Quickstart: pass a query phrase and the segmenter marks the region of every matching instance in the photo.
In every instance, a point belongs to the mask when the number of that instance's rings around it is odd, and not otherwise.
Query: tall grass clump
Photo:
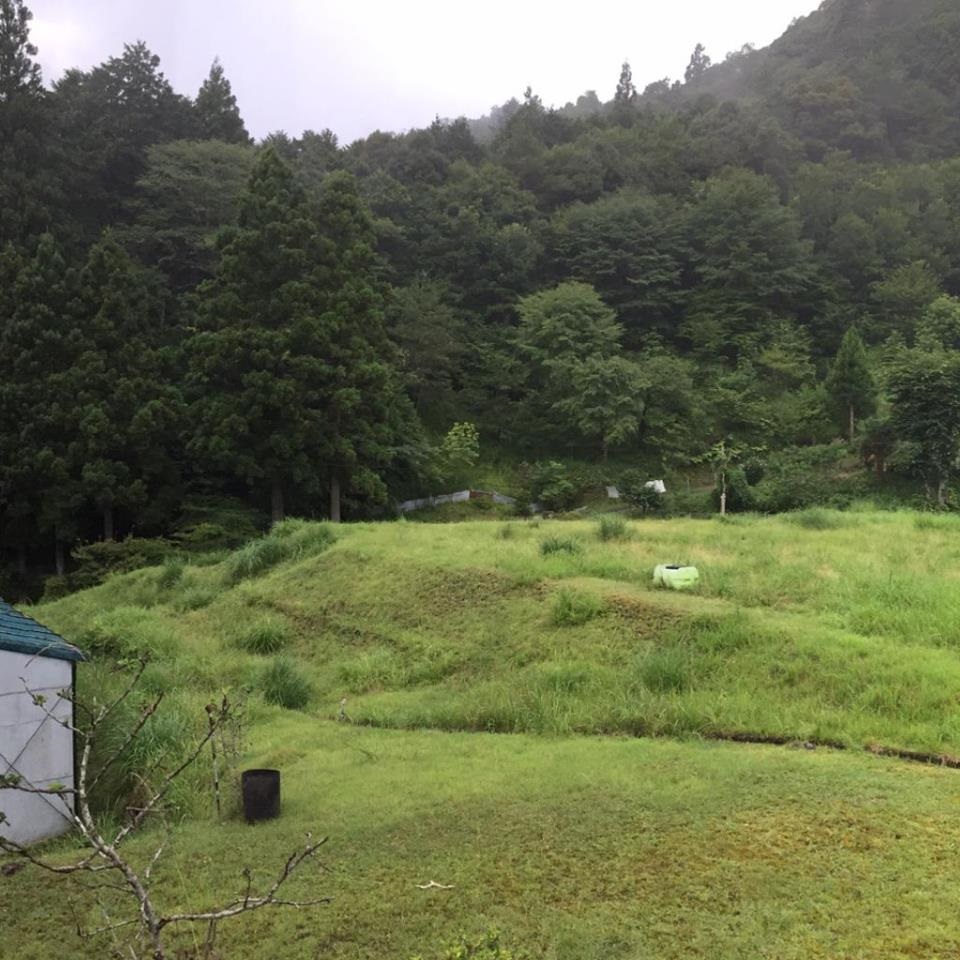
[[[184,560],[178,557],[174,557],[167,560],[161,568],[157,580],[158,587],[163,590],[170,590],[182,580],[186,567]]]
[[[805,529],[814,530],[822,530],[835,529],[844,526],[844,519],[835,512],[816,507],[812,507],[788,514],[787,520]]]
[[[120,818],[137,791],[143,789],[143,777],[146,771],[169,768],[182,758],[198,730],[197,720],[186,706],[168,695],[157,711],[147,720],[138,734],[131,740],[130,735],[142,718],[142,710],[154,693],[142,684],[131,696],[116,704],[100,723],[91,747],[90,770],[97,771],[115,757],[91,790],[91,806],[96,813]],[[90,663],[79,677],[79,695],[82,703],[89,705],[94,698],[98,704],[112,703],[130,678],[118,676],[116,669]],[[189,790],[184,793],[176,789],[170,799],[178,809],[189,803]],[[77,720],[82,727],[87,723],[87,710],[77,710]]]
[[[161,659],[172,656],[176,651],[178,644],[175,630],[155,612],[140,606],[119,606],[93,617],[88,626],[77,635],[77,644],[89,653],[116,658],[134,656],[150,659]]]
[[[366,651],[354,659],[344,661],[338,664],[336,670],[337,682],[350,693],[357,694],[379,689],[386,689],[396,686],[402,686],[406,677],[403,663],[392,650],[382,648]]]
[[[560,589],[555,596],[552,612],[553,623],[558,626],[573,626],[583,624],[601,615],[604,608],[601,599],[593,594],[583,593],[566,589]]]
[[[508,540],[513,538],[515,533],[515,529],[513,525],[508,522],[499,527],[496,534],[498,540]]]
[[[299,663],[288,657],[280,656],[271,661],[261,676],[260,687],[264,698],[267,702],[287,709],[298,710],[306,707],[312,696],[312,686]]]
[[[572,555],[576,555],[582,552],[582,545],[574,536],[561,536],[557,535],[544,539],[540,544],[540,553],[544,557],[559,553],[566,553]]]
[[[623,517],[616,514],[603,514],[597,520],[597,534],[600,540],[605,542],[627,540],[630,536],[630,531],[627,522]]]
[[[256,620],[236,635],[233,641],[236,646],[251,654],[258,655],[267,655],[276,653],[288,646],[292,638],[292,634],[289,624],[284,620],[277,616],[266,615]]]
[[[287,559],[290,553],[288,546],[284,541],[271,536],[268,536],[251,541],[231,554],[227,563],[227,582],[234,585],[245,579],[255,577]]]
[[[956,529],[958,523],[957,516],[953,514],[922,512],[914,518],[914,528],[921,531],[930,530],[947,530]]]
[[[276,524],[266,536],[251,541],[230,555],[227,562],[226,580],[231,585],[257,576],[282,562],[320,553],[334,542],[336,537],[329,525],[314,523],[296,519],[289,519]]]
[[[667,647],[652,652],[640,661],[637,668],[637,676],[646,689],[658,693],[681,693],[690,688],[692,681],[692,670],[689,654],[680,647]]]
[[[182,613],[202,609],[210,605],[217,598],[217,592],[214,588],[209,586],[198,585],[186,587],[175,599],[173,603],[174,609]]]

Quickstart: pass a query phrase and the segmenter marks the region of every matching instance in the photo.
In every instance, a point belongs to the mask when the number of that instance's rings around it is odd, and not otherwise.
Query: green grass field
[[[267,826],[214,821],[204,771],[196,770],[176,796],[183,821],[161,869],[158,891],[167,904],[205,903],[237,892],[245,863],[265,877],[309,830],[331,837],[322,857],[329,873],[306,867],[293,892],[334,896],[333,905],[245,917],[220,930],[223,957],[440,958],[447,943],[497,927],[506,946],[528,956],[564,959],[676,957],[952,957],[960,954],[957,854],[960,843],[960,770],[871,755],[882,749],[960,756],[960,521],[950,516],[814,510],[778,518],[642,521],[604,541],[595,521],[368,524],[336,529],[295,522],[232,555],[138,571],[30,612],[105,660],[81,668],[86,689],[111,684],[106,659],[149,650],[145,688],[170,690],[166,719],[150,731],[149,750],[181,742],[213,693],[227,687],[246,702],[248,747],[243,764],[279,766],[284,776],[284,816]],[[105,945],[76,942],[68,901],[92,924],[94,907],[85,891],[26,870],[0,880],[0,927],[16,958],[39,958],[68,939],[70,957],[107,957]],[[703,575],[697,590],[681,595],[652,589],[652,566],[669,561],[695,562]],[[156,839],[147,835],[131,850],[145,858]],[[724,740],[774,739],[788,746],[764,746]],[[344,695],[349,724],[334,719]],[[433,879],[452,890],[416,888]]]

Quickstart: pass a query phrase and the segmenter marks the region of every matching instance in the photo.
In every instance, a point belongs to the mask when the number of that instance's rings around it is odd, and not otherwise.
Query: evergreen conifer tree
[[[853,443],[856,419],[868,416],[873,412],[876,396],[876,388],[863,343],[855,328],[849,327],[843,338],[826,380],[825,385],[837,411],[840,421],[848,432],[850,442]]]
[[[622,65],[620,76],[616,89],[614,97],[614,102],[618,105],[629,106],[635,102],[637,95],[637,91],[632,79],[632,74],[631,67],[628,61],[624,61]]]
[[[29,40],[29,24],[33,14],[20,0],[0,0],[0,105],[8,103],[15,97],[25,95],[38,95],[42,90],[40,67],[32,58],[37,55],[37,48]]]
[[[147,273],[127,255],[108,232],[90,251],[79,276],[79,291],[74,309],[76,354],[57,387],[60,395],[71,402],[65,413],[71,439],[71,468],[86,498],[101,513],[103,539],[112,540],[115,533],[115,513],[118,508],[142,510],[161,491],[170,497],[176,485],[175,447],[182,416],[180,390],[171,380],[158,295]]]
[[[5,540],[25,558],[27,547],[41,535],[53,537],[58,573],[63,571],[63,545],[77,533],[77,511],[81,500],[79,487],[70,474],[68,450],[73,437],[68,421],[74,400],[63,388],[64,374],[72,367],[76,343],[68,313],[75,286],[73,272],[68,270],[51,235],[41,236],[33,256],[22,260],[13,258],[8,250],[0,265],[0,279],[11,295],[0,302],[0,353],[4,358],[4,376],[0,389],[0,444],[4,452],[0,473],[0,496],[3,506]]]
[[[195,110],[200,131],[201,139],[214,139],[232,143],[244,144],[250,142],[250,137],[246,129],[238,108],[236,99],[219,59],[215,58],[211,66],[209,74],[202,84],[195,101]]]
[[[215,467],[251,483],[270,486],[272,519],[282,519],[287,491],[315,493],[325,485],[330,497],[330,517],[339,521],[341,492],[350,489],[377,500],[385,493],[379,470],[392,461],[403,428],[415,422],[390,361],[390,346],[383,331],[371,225],[348,174],[333,174],[328,178],[313,222],[302,190],[275,151],[267,149],[259,159],[241,203],[238,227],[223,234],[218,274],[202,291],[201,329],[188,346],[194,434],[190,449]]]
[[[29,24],[33,15],[20,0],[0,0],[0,245],[8,241],[23,245],[32,237],[49,228],[50,218],[48,207],[49,196],[56,188],[49,181],[49,168],[51,150],[49,120],[39,66],[34,59],[38,49],[29,41]]]
[[[703,44],[697,43],[685,72],[685,80],[687,84],[695,83],[701,79],[707,70],[712,64],[711,58],[707,55]]]

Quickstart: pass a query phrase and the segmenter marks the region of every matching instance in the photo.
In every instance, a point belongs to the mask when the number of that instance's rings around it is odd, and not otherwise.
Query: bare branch
[[[92,862],[96,855],[95,851],[88,857],[78,862],[69,864],[55,864],[34,855],[30,849],[6,838],[0,836],[0,848],[7,853],[22,857],[27,860],[33,865],[52,873],[63,875],[75,873],[80,871],[97,872],[107,867],[101,865],[94,865]]]
[[[146,816],[153,811],[164,797],[172,784],[186,769],[194,763],[228,714],[229,705],[225,696],[216,714],[215,721],[210,723],[207,731],[179,765],[167,773],[160,785],[143,807],[139,808],[129,823],[118,832],[113,841],[113,846],[118,846],[126,837],[140,826]]]
[[[110,705],[101,710],[97,716],[96,725],[100,725],[110,714],[124,703],[135,690],[148,664],[148,660],[142,657],[138,659],[138,667],[124,691],[117,697],[113,701]]]
[[[49,787],[36,787],[23,778],[16,775],[0,775],[0,789],[13,789],[20,793],[57,796],[75,794],[77,790],[61,785],[56,785]]]
[[[85,738],[86,734],[66,719],[58,716],[46,706],[46,696],[30,687],[27,681],[24,677],[20,677],[21,682],[26,693],[31,697],[34,706],[41,710],[47,718],[78,736]],[[62,697],[62,691],[59,691],[57,695],[59,699],[69,699]]]
[[[165,836],[155,851],[150,861],[144,871],[144,881],[146,885],[150,883],[152,871],[161,857],[166,845],[170,838],[169,827]]]
[[[209,742],[213,756],[215,788],[219,794],[219,765],[222,753],[216,750],[216,736],[220,737],[223,760],[228,755],[222,731],[234,718],[228,698],[207,707],[207,730],[161,779],[158,787],[150,787],[146,779],[155,768],[138,777],[147,798],[133,813],[128,823],[119,829],[111,842],[104,837],[90,808],[90,792],[143,730],[162,702],[162,694],[147,704],[117,750],[91,776],[91,761],[96,735],[106,718],[130,697],[147,663],[142,660],[138,671],[122,694],[106,706],[95,704],[89,712],[89,730],[77,731],[83,743],[74,788],[56,784],[46,787],[37,786],[17,775],[0,777],[0,787],[41,795],[53,795],[74,800],[64,811],[89,846],[82,859],[69,863],[51,862],[18,843],[0,837],[0,851],[16,854],[31,864],[55,875],[73,875],[82,888],[94,892],[105,923],[85,934],[79,917],[75,915],[78,934],[83,937],[109,935],[113,943],[112,955],[136,957],[148,955],[154,960],[168,958],[162,935],[167,925],[202,921],[209,925],[203,952],[210,957],[219,921],[267,906],[305,907],[331,902],[328,897],[299,901],[280,897],[280,890],[292,874],[326,842],[326,838],[314,842],[308,833],[306,845],[290,855],[265,893],[254,893],[251,870],[244,869],[245,887],[242,896],[213,909],[162,915],[153,900],[150,887],[154,871],[170,838],[169,828],[142,871],[137,871],[117,848],[151,813],[160,812],[171,785],[198,759]],[[113,921],[98,895],[108,891],[135,899],[138,908],[136,917]],[[30,692],[36,704],[49,717],[73,730],[74,726],[53,715],[43,695]],[[125,945],[117,938],[118,930],[137,928]]]
[[[106,772],[126,751],[142,730],[145,725],[157,710],[164,697],[164,693],[162,691],[156,698],[141,711],[141,715],[137,722],[120,745],[105,762],[87,785],[88,792],[92,790]]]
[[[245,871],[248,883],[246,894],[219,908],[201,912],[176,914],[162,917],[158,921],[160,928],[176,923],[185,922],[217,921],[268,906],[281,906],[305,907],[331,902],[331,898],[327,897],[304,901],[289,901],[280,899],[276,895],[285,882],[306,859],[312,857],[318,848],[327,842],[327,837],[315,842],[308,842],[305,847],[292,853],[269,889],[262,896],[250,897],[250,871]]]

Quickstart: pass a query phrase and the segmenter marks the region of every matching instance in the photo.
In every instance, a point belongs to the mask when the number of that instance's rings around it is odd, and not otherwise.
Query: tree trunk
[[[938,482],[937,491],[937,504],[940,509],[944,509],[946,506],[946,496],[947,482],[945,478],[940,478]]]
[[[608,441],[604,438],[602,442],[602,460],[605,464],[608,460]]]
[[[104,541],[113,541],[115,536],[114,525],[114,512],[112,504],[103,507],[102,515],[103,519],[103,535]]]
[[[724,472],[721,476],[720,512],[720,514],[723,518],[726,514],[727,490],[726,474]]]
[[[59,535],[57,533],[55,541],[55,569],[57,576],[63,576],[65,572],[65,566],[64,547],[63,542],[59,539]]]
[[[282,483],[279,479],[272,480],[271,499],[271,520],[272,524],[280,522],[284,519],[284,499]]]
[[[25,546],[21,544],[17,549],[17,558],[19,576],[24,580],[27,576],[27,555]]]
[[[330,521],[336,523],[341,522],[340,485],[340,478],[335,474],[330,481],[330,508],[329,513]]]
[[[855,416],[853,404],[849,404],[849,439],[851,446],[854,442],[855,420]]]

